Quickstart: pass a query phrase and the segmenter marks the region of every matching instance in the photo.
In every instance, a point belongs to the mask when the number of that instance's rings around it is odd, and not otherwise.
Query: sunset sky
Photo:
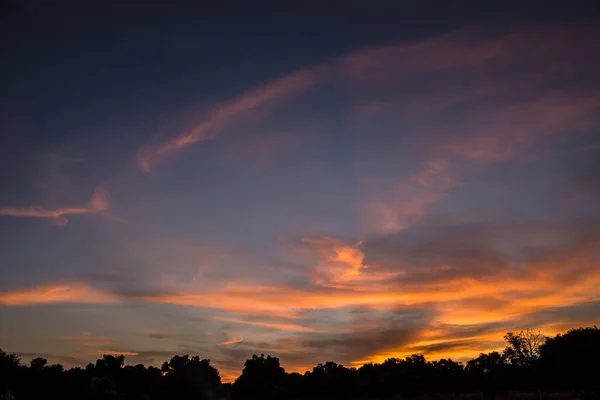
[[[329,359],[350,366],[418,353],[430,358],[451,357],[460,361],[502,347],[505,332],[531,328],[550,334],[600,322],[600,15],[593,1],[556,2],[468,1],[388,1],[210,2],[203,7],[179,0],[170,5],[121,5],[116,1],[12,1],[0,16],[2,52],[0,103],[0,347],[29,359],[38,356],[69,366],[81,366],[106,354],[125,354],[127,363],[160,364],[175,354],[197,354],[212,361],[227,381],[235,377],[252,353],[277,355],[287,371],[303,371]]]

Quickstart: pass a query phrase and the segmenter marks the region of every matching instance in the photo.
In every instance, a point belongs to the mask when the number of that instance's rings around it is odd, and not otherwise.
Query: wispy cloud
[[[515,124],[522,122],[527,126],[536,116],[548,116],[548,108],[540,113],[535,112],[542,96],[531,96],[558,79],[567,71],[577,71],[584,65],[576,60],[586,59],[586,68],[592,68],[586,49],[594,44],[585,28],[565,28],[561,29],[530,29],[494,36],[466,29],[423,40],[370,47],[354,51],[310,68],[306,68],[270,82],[206,111],[191,128],[158,144],[145,146],[138,152],[138,163],[142,171],[149,172],[154,164],[171,154],[194,143],[217,138],[222,132],[231,127],[254,122],[262,116],[271,114],[281,103],[321,85],[334,83],[352,92],[354,98],[360,98],[362,103],[354,106],[352,115],[375,116],[392,113],[405,121],[423,120],[442,110],[473,101],[509,98],[511,104],[529,95],[530,99],[511,114],[515,117],[533,112],[529,121],[519,120]],[[478,159],[505,158],[511,150],[500,146],[504,141],[494,144],[489,140],[479,141],[478,136],[493,137],[499,129],[506,133],[514,130],[509,114],[501,126],[494,126],[496,120],[476,126],[469,125],[469,132],[463,132],[467,137],[473,128],[478,128],[472,143],[451,145],[457,153]],[[563,112],[555,112],[549,119],[566,118]],[[551,121],[540,125],[541,119],[534,119],[540,128],[552,126]],[[578,108],[581,104],[562,104],[562,108]],[[579,47],[572,46],[570,41],[578,39]],[[435,131],[441,126],[435,125],[426,129]],[[395,95],[389,96],[390,88],[396,88]],[[415,81],[422,82],[417,91],[414,86]],[[257,153],[264,152],[263,146],[258,146]],[[570,93],[580,94],[580,87]],[[385,86],[382,92],[373,89]],[[507,146],[514,146],[513,140]],[[524,64],[531,67],[520,68]],[[379,92],[388,94],[382,97]]]
[[[72,342],[82,346],[91,347],[98,347],[109,346],[113,344],[113,340],[109,337],[105,336],[97,336],[90,332],[84,332],[81,334],[77,335],[73,335],[59,336],[54,338],[61,341]]]
[[[172,294],[138,298],[153,303],[165,303],[220,311],[212,320],[228,324],[260,328],[247,331],[242,336],[276,333],[282,349],[287,345],[307,352],[294,365],[318,359],[317,349],[330,346],[343,362],[358,363],[419,352],[432,356],[466,358],[501,346],[503,332],[525,326],[540,327],[550,334],[568,324],[570,314],[578,323],[593,322],[600,308],[586,306],[600,300],[595,289],[600,283],[600,273],[595,266],[600,258],[596,245],[600,236],[593,223],[575,222],[568,224],[527,223],[473,226],[428,218],[407,230],[356,243],[333,237],[316,237],[303,240],[299,245],[307,249],[305,273],[311,285],[270,285],[267,280],[262,286],[231,282],[224,287],[210,289],[186,285],[171,288]],[[74,291],[74,295],[45,294],[44,290],[3,293],[0,297],[1,305],[13,305],[59,302],[112,302],[116,297],[103,292],[95,297],[93,288],[82,292]],[[59,338],[93,348],[94,353],[135,355],[135,350],[119,351],[111,339],[87,334]],[[242,343],[241,334],[225,339],[213,339],[222,348],[234,348],[233,344]],[[551,313],[558,307],[582,308],[581,313]],[[300,356],[297,350],[287,355],[291,360]]]
[[[41,304],[64,303],[74,303],[109,304],[119,302],[118,296],[92,287],[84,283],[76,282],[70,283],[38,286],[32,288],[0,293],[0,304],[15,306],[23,306]]]
[[[366,234],[385,234],[404,230],[424,217],[428,212],[430,207],[439,201],[450,188],[461,186],[452,168],[452,164],[446,159],[432,159],[424,164],[420,170],[408,177],[388,184],[387,190],[388,196],[381,196],[382,191],[380,187],[368,189],[365,194],[366,200],[362,212]]]
[[[173,335],[170,332],[153,330],[145,331],[144,335],[155,339],[164,339],[169,338]]]
[[[293,324],[285,323],[274,323],[261,321],[249,320],[237,319],[235,318],[221,317],[214,318],[220,321],[225,322],[236,324],[240,324],[256,326],[277,330],[285,331],[302,332],[315,332],[316,330],[310,327]]]
[[[94,353],[101,355],[113,355],[117,356],[121,355],[126,356],[137,356],[141,353],[137,352],[128,351],[110,350],[98,350]]]
[[[93,194],[89,201],[85,204],[80,206],[52,209],[48,209],[38,206],[22,208],[12,207],[0,207],[0,215],[18,217],[49,218],[54,219],[60,225],[65,225],[68,221],[67,216],[71,215],[103,213],[110,208],[110,202],[108,193],[103,187],[98,187]]]
[[[156,146],[147,146],[140,150],[138,161],[142,171],[149,172],[156,161],[168,154],[200,141],[214,139],[230,126],[255,119],[257,115],[266,113],[288,99],[312,88],[321,80],[322,72],[319,68],[310,68],[301,70],[268,83],[214,108],[208,112],[208,116],[204,118],[189,131],[183,132],[176,137]]]
[[[220,345],[231,345],[235,344],[240,343],[244,340],[243,339],[242,337],[235,337],[219,342]]]

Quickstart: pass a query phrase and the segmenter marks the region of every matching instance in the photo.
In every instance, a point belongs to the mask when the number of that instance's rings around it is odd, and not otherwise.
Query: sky
[[[22,354],[25,361],[38,356],[69,366],[81,366],[106,354],[125,354],[127,363],[159,365],[175,354],[197,354],[212,361],[226,381],[236,377],[252,353],[278,356],[286,370],[303,372],[320,362],[335,361],[350,366],[413,354],[464,360],[503,347],[503,334],[531,327],[548,335],[600,322],[600,49],[600,13],[595,2],[411,1],[202,2],[135,3],[13,0],[2,6],[0,29],[3,52],[0,99],[0,348]]]

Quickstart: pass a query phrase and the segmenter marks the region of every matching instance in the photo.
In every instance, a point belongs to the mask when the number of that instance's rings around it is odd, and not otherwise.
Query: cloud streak
[[[153,164],[162,157],[200,141],[215,139],[227,128],[254,119],[257,115],[267,113],[285,101],[316,86],[321,81],[323,71],[319,68],[308,68],[296,72],[265,84],[221,105],[214,107],[203,120],[188,131],[183,132],[174,138],[158,145],[145,147],[139,152],[138,159],[140,169],[145,172],[150,172]]]
[[[367,200],[363,207],[363,217],[366,234],[386,234],[407,229],[426,215],[430,207],[442,199],[448,190],[461,185],[452,169],[452,165],[449,160],[442,158],[430,160],[419,170],[411,176],[389,184],[388,189],[389,195],[382,199],[377,188],[368,190],[366,195]],[[380,197],[372,201],[369,196]]]
[[[24,208],[8,207],[0,207],[0,215],[16,217],[47,218],[54,219],[58,225],[63,225],[68,223],[67,216],[74,215],[103,213],[110,208],[110,201],[108,193],[104,188],[98,186],[89,201],[85,204],[81,206],[71,207],[52,209],[48,209],[38,206]]]
[[[219,342],[220,345],[226,345],[224,346],[236,344],[243,342],[243,338],[239,337],[235,337],[233,338],[232,338]]]
[[[0,293],[0,304],[11,306],[26,306],[59,303],[103,304],[113,304],[119,302],[119,297],[111,293],[94,288],[84,283],[74,282],[73,283],[44,285],[26,289]]]

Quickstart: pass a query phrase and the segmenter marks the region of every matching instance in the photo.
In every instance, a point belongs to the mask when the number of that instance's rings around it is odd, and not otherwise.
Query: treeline
[[[107,355],[84,368],[73,368],[66,370],[60,365],[48,365],[44,358],[35,358],[27,365],[23,365],[19,356],[0,351],[0,400],[57,399],[65,400],[100,399],[138,400],[192,399],[270,399],[298,399],[321,398],[345,399],[406,397],[450,395],[455,396],[480,393],[492,399],[497,396],[517,392],[530,393],[538,398],[554,393],[568,393],[583,400],[600,400],[600,329],[595,326],[570,330],[566,334],[548,338],[530,330],[504,335],[507,345],[503,352],[494,352],[483,354],[465,364],[448,359],[428,361],[421,355],[414,355],[403,359],[391,358],[382,363],[368,363],[359,368],[348,368],[333,362],[319,364],[304,374],[286,373],[276,357],[257,355],[246,361],[241,374],[233,384],[223,384],[218,371],[208,360],[197,357],[175,355],[160,368],[142,365],[124,366],[124,356]]]

